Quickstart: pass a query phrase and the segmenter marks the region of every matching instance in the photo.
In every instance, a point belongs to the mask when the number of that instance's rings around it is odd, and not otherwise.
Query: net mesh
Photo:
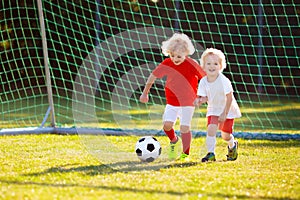
[[[235,121],[235,131],[255,133],[299,133],[300,94],[300,67],[299,59],[300,29],[299,22],[300,4],[295,1],[242,1],[225,2],[221,1],[147,1],[137,0],[121,1],[115,0],[107,1],[95,0],[77,1],[54,0],[50,1],[42,1],[45,24],[56,121],[57,127],[89,127],[146,130],[150,129],[161,130],[161,116],[165,105],[164,80],[157,80],[151,89],[149,104],[139,104],[139,97],[149,74],[164,58],[160,48],[161,42],[167,39],[175,32],[185,33],[191,38],[196,48],[193,58],[199,59],[204,49],[211,47],[221,49],[226,55],[228,66],[224,73],[232,82],[235,92],[235,96],[241,108],[243,117]],[[40,126],[49,108],[42,41],[37,2],[34,0],[12,1],[1,1],[0,21],[1,33],[0,45],[1,63],[0,79],[1,115],[0,128],[15,128]],[[205,105],[195,111],[192,130],[206,130]],[[50,125],[49,118],[45,125]]]

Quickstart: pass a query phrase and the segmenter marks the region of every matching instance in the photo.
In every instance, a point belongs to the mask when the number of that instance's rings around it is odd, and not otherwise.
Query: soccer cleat
[[[228,146],[228,151],[227,160],[229,161],[233,161],[237,159],[238,155],[238,150],[237,152],[238,148],[238,143],[237,141],[233,142],[235,143],[235,145],[231,150]]]
[[[169,149],[169,153],[168,155],[170,160],[174,160],[178,158],[180,150],[181,141],[180,137],[177,137],[178,139],[176,143],[170,143]]]
[[[204,162],[212,161],[216,161],[215,154],[212,152],[211,152],[207,153],[208,154],[204,157],[203,157],[201,161]]]
[[[184,153],[181,153],[180,157],[180,161],[189,161],[189,155]]]

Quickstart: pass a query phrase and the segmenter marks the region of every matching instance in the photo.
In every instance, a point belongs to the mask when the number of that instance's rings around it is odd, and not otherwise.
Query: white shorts
[[[163,122],[168,121],[175,123],[178,117],[180,121],[180,125],[183,125],[191,127],[191,123],[195,108],[194,106],[174,106],[167,104],[163,115]]]

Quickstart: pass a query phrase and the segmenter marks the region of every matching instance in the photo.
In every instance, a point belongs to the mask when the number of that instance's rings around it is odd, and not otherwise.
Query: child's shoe
[[[215,154],[212,152],[211,152],[207,153],[207,154],[204,158],[203,157],[201,161],[204,162],[212,161],[216,161]]]
[[[229,161],[233,161],[237,159],[238,155],[238,143],[237,141],[233,142],[235,143],[235,145],[231,150],[228,146],[228,151],[227,160]]]
[[[179,136],[178,139],[176,143],[170,143],[169,149],[169,153],[168,155],[170,160],[174,160],[178,158],[180,150],[181,142],[181,140]]]
[[[181,153],[180,157],[180,161],[186,161],[184,162],[189,161],[189,155],[184,153]]]

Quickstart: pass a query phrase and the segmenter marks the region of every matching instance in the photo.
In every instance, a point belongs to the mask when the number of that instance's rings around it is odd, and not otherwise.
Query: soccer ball
[[[151,136],[144,136],[138,140],[135,147],[135,151],[139,159],[144,162],[152,162],[159,157],[160,154],[162,149],[160,144],[157,139]]]

